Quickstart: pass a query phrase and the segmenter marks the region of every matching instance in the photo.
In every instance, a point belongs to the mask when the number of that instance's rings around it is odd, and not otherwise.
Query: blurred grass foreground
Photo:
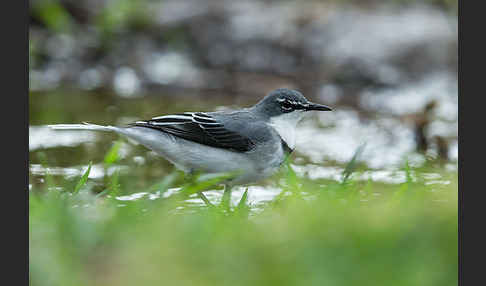
[[[343,174],[343,180],[315,183],[298,177],[288,166],[287,171],[280,174],[282,193],[262,208],[251,211],[245,199],[247,194],[228,212],[217,207],[189,206],[186,199],[201,186],[216,182],[190,182],[175,195],[164,196],[177,174],[165,177],[153,190],[158,190],[160,194],[151,193],[129,200],[122,200],[116,196],[120,189],[118,173],[112,175],[109,189],[97,195],[86,190],[89,167],[72,192],[61,192],[54,187],[30,194],[30,285],[442,285],[457,285],[457,173],[443,173],[448,183],[432,184],[424,179],[425,170],[406,167],[407,180],[403,183],[390,185],[371,181],[357,181],[355,174]]]

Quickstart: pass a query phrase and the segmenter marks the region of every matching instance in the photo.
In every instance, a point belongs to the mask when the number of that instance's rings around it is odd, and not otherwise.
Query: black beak
[[[324,105],[313,103],[310,102],[306,108],[305,107],[305,111],[313,111],[311,110],[320,111],[331,111],[333,110],[329,107]]]

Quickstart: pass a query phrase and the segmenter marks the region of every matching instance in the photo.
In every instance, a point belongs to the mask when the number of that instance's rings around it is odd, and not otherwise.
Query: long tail
[[[84,130],[103,131],[116,131],[116,128],[112,126],[105,126],[87,123],[83,121],[83,124],[62,124],[48,125],[48,127],[57,130]]]

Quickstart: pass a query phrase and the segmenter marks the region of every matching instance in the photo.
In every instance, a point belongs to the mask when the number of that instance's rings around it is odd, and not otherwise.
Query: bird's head
[[[304,97],[299,91],[281,88],[271,92],[260,101],[254,107],[257,112],[270,119],[278,117],[300,119],[304,112],[313,110],[318,111],[331,111],[332,109],[327,106],[311,102]]]
[[[302,118],[305,112],[314,110],[317,111],[328,111],[333,110],[329,107],[324,105],[313,103],[307,100],[300,92],[284,88],[280,88],[271,92],[253,107],[254,111],[267,121],[272,126],[273,126],[280,136],[285,142],[290,149],[294,149],[296,140],[296,125]]]

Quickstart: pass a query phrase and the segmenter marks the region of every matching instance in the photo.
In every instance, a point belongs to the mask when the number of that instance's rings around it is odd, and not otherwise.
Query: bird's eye
[[[293,109],[293,105],[289,102],[287,101],[285,101],[281,103],[282,109],[285,111],[289,111]]]

